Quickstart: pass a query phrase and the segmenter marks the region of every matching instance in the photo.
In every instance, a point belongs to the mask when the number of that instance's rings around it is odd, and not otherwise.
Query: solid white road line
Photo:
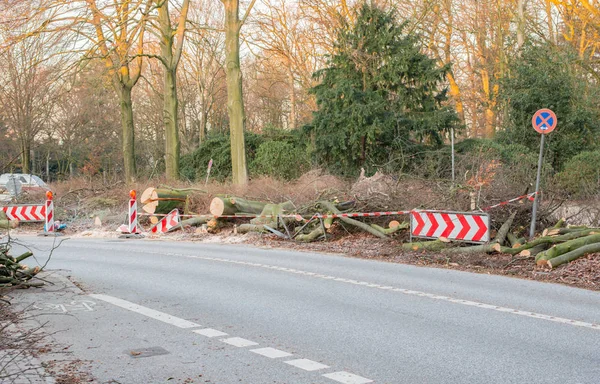
[[[231,337],[233,338],[221,339],[219,340],[233,346],[242,348],[245,347],[251,346],[258,345],[258,343],[245,339],[238,337]]]
[[[391,291],[395,292],[438,300],[500,312],[558,323],[566,325],[581,327],[596,330],[600,330],[600,324],[559,317],[527,311],[525,311],[478,302],[471,301],[423,292],[406,289],[380,285],[375,283],[368,283],[355,280],[326,275],[305,271],[271,265],[247,262],[222,258],[198,256],[176,253],[169,253],[145,251],[134,251],[135,252],[147,254],[156,254],[166,256],[170,256],[190,258],[202,260],[228,263],[275,270],[317,278],[364,286],[375,289]],[[115,248],[107,247],[102,250],[122,250],[119,248]]]
[[[101,300],[114,305],[163,322],[172,325],[182,328],[191,328],[200,327],[200,325],[165,313],[141,306],[131,302],[114,297],[102,294],[90,294],[89,296],[96,299]]]
[[[258,354],[272,359],[286,357],[292,356],[292,354],[291,353],[276,349],[274,348],[269,347],[265,348],[255,349],[250,350],[250,351]]]
[[[341,372],[336,372],[322,375],[325,377],[344,384],[362,384],[371,383],[374,381],[369,379],[343,371],[339,371]]]
[[[193,331],[193,332],[210,338],[215,337],[224,336],[228,335],[227,333],[217,330],[210,328],[204,328],[206,329],[194,330]]]
[[[307,359],[297,359],[295,360],[285,361],[285,363],[296,367],[307,371],[314,371],[322,369],[329,368],[329,366]]]

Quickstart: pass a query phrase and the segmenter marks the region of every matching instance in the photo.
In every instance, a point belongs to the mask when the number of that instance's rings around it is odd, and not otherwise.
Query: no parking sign
[[[558,121],[556,115],[552,110],[548,109],[540,109],[533,115],[532,119],[532,123],[533,127],[538,133],[543,134],[547,134],[553,131],[556,127]]]
[[[541,139],[536,182],[535,199],[533,204],[532,217],[530,228],[530,239],[533,239],[535,232],[537,208],[538,207],[539,191],[541,172],[542,166],[545,135],[551,133],[556,128],[558,121],[556,114],[551,109],[540,109],[532,116],[532,126],[537,132],[541,134]]]

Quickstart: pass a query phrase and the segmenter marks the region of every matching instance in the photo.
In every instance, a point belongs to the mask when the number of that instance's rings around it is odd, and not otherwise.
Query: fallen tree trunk
[[[300,234],[295,237],[296,240],[302,242],[311,242],[318,239],[320,237],[324,235],[323,227],[319,224],[310,233],[306,234]]]
[[[518,211],[514,211],[509,217],[507,220],[501,227],[498,231],[496,238],[492,241],[501,245],[503,245],[509,232],[515,217]]]
[[[146,189],[142,194],[140,198],[141,205],[143,204],[142,208],[146,213],[153,214],[166,214],[170,212],[174,209],[184,209],[189,195],[200,190],[186,189],[171,189],[165,188],[159,189],[151,187]]]
[[[350,225],[352,225],[364,230],[365,231],[370,233],[377,237],[384,239],[387,239],[387,236],[379,231],[364,223],[347,217],[339,217],[339,220]],[[322,201],[318,203],[322,206],[322,207],[335,214],[341,214],[334,204],[326,201]]]
[[[497,243],[491,243],[489,244],[483,244],[472,246],[466,247],[462,247],[450,248],[442,249],[442,253],[447,254],[457,254],[464,253],[468,254],[479,253],[492,253],[501,252],[502,247]]]
[[[561,236],[547,236],[538,238],[531,241],[520,246],[515,248],[503,247],[500,248],[500,252],[508,254],[514,255],[518,254],[523,251],[534,247],[540,244],[555,244],[560,243],[587,236],[594,233],[594,230],[587,229],[585,230],[581,230],[577,232],[571,233],[566,234]]]
[[[183,227],[198,226],[204,224],[213,219],[214,219],[214,216],[210,215],[197,215],[199,216],[194,216],[188,219],[184,220],[180,222],[180,226]]]
[[[538,265],[542,265],[546,264],[546,261],[554,258],[582,247],[591,244],[600,243],[600,234],[592,235],[571,240],[554,246],[546,251],[539,253],[536,257],[536,261]]]
[[[429,241],[413,242],[402,244],[402,248],[406,250],[419,251],[417,250],[439,251],[445,249],[448,245],[448,241],[445,241],[438,239],[437,240]]]
[[[522,250],[519,254],[519,256],[526,257],[533,257],[540,253],[544,251],[548,248],[549,244],[545,243],[541,244],[539,244],[529,249]]]
[[[551,268],[555,268],[561,265],[575,260],[587,254],[593,253],[600,252],[600,243],[595,243],[593,244],[589,244],[576,249],[546,261],[545,264]]]
[[[394,233],[397,232],[402,229],[406,229],[410,227],[410,223],[406,222],[405,222],[401,224],[397,222],[394,223],[397,223],[393,226],[388,227],[390,228],[384,228],[376,224],[371,224],[371,227],[377,230],[386,235],[389,235]]]
[[[19,223],[19,221],[17,220],[0,220],[0,229],[14,229],[18,227]]]
[[[262,212],[264,208],[268,203],[264,202],[246,200],[238,197],[226,197],[216,196],[211,202],[209,210],[212,215],[216,217],[220,217],[226,215],[233,215],[240,212],[255,214],[258,214]]]

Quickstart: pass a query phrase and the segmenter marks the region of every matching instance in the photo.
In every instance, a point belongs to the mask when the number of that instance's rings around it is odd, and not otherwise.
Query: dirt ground
[[[376,239],[367,234],[355,234],[351,237],[331,238],[327,241],[316,242],[307,244],[294,243],[269,235],[253,236],[245,241],[258,246],[316,252],[339,253],[352,257],[428,267],[462,270],[477,273],[501,275],[545,282],[558,283],[585,289],[600,291],[600,254],[591,254],[553,270],[537,266],[532,258],[524,258],[502,254],[473,254],[449,255],[422,251],[407,251],[401,248],[401,242],[396,240],[388,241]]]

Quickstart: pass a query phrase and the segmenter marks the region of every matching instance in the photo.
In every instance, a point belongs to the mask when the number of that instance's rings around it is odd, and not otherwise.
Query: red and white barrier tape
[[[295,214],[279,215],[262,215],[254,214],[232,215],[215,216],[215,218],[275,218],[279,217],[286,218],[294,218],[311,219],[345,218],[374,217],[391,216],[406,215],[416,211],[414,210],[408,210],[406,211],[392,211],[370,212],[365,213],[359,212],[336,214],[315,214],[311,216],[303,216]],[[532,201],[539,192],[534,192],[529,194],[520,196],[513,199],[496,204],[482,209],[482,211],[488,211],[492,209],[525,199],[526,198]],[[155,214],[141,213],[137,216],[152,216],[165,217],[172,214]],[[179,217],[193,217],[198,215],[184,214],[180,214]]]
[[[540,193],[539,191],[535,192],[534,192],[527,195],[523,195],[513,199],[496,204],[482,209],[482,211],[488,211],[495,208],[502,206],[525,199],[526,198],[532,201],[534,200],[536,195]]]

